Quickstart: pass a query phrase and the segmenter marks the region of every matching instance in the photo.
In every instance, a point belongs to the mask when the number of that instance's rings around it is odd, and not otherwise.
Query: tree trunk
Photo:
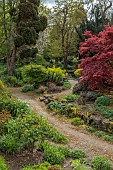
[[[67,57],[66,53],[63,57],[64,61],[64,68],[67,69]]]
[[[113,13],[112,11],[111,20],[111,25],[113,25]]]
[[[7,65],[8,69],[7,67],[8,71],[8,75],[11,76],[13,75],[15,67],[16,61],[16,56],[17,48],[14,46],[12,51],[10,57],[7,58]]]

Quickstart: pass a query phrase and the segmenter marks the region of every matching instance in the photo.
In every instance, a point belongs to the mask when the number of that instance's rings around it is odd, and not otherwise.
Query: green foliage
[[[65,155],[62,153],[60,149],[54,146],[52,146],[47,142],[43,142],[43,144],[42,142],[40,147],[44,152],[44,159],[49,162],[49,163],[53,165],[58,164],[62,164],[63,163],[65,159]]]
[[[84,70],[82,69],[77,69],[74,73],[77,78],[81,76],[80,71]]]
[[[106,96],[101,96],[97,98],[95,102],[96,105],[99,106],[108,106],[110,102],[110,99]]]
[[[0,170],[8,170],[7,166],[3,157],[1,155],[0,157]]]
[[[107,141],[113,142],[113,135],[104,135],[103,138],[106,142]]]
[[[20,90],[25,93],[29,91],[33,91],[34,87],[33,89],[33,86],[25,86]]]
[[[88,126],[87,130],[92,133],[95,132],[95,128],[94,128],[90,126]]]
[[[97,156],[93,158],[92,161],[92,165],[94,170],[111,170],[112,169],[112,165],[110,161],[105,157],[101,156]]]
[[[14,37],[14,43],[16,47],[19,47],[23,45],[24,44],[24,40],[22,36],[20,35],[18,35]]]
[[[29,166],[25,168],[20,169],[23,170],[61,170],[61,167],[59,165],[55,165],[53,166],[49,163],[48,162],[44,162],[44,163],[32,166]]]
[[[52,126],[48,125],[48,124],[45,119],[37,115],[32,113],[33,114],[25,115],[22,117],[18,117],[14,119],[12,118],[7,120],[9,121],[5,123],[2,128],[2,134],[3,134],[0,139],[0,150],[11,154],[17,152],[23,148],[32,145],[34,145],[34,142],[40,140],[38,141],[43,140],[46,138],[50,139],[55,142],[62,142],[66,141],[66,138],[60,133],[55,130]]]
[[[89,169],[85,164],[81,164],[80,160],[76,159],[76,160],[71,161],[72,170],[88,170]]]
[[[0,111],[4,110],[5,109],[6,109],[10,112],[12,116],[16,116],[26,114],[30,114],[32,112],[28,105],[27,104],[20,101],[12,98],[10,99],[11,98],[4,100],[6,99],[0,98]]]
[[[105,106],[99,106],[97,109],[98,112],[106,118],[112,121],[113,121],[113,109],[109,109]]]
[[[20,141],[19,143],[19,138],[17,141],[16,137],[12,136],[11,132],[10,134],[3,135],[0,139],[0,150],[4,152],[12,154],[21,150],[22,149],[22,145]]]
[[[47,67],[45,66],[49,66],[49,62],[47,62],[43,56],[44,55],[37,55],[36,57],[36,61],[34,62],[38,65],[41,65]]]
[[[19,51],[19,62],[23,64],[23,63],[25,64],[25,63],[29,63],[29,60],[30,58],[35,58],[36,54],[38,52],[38,49],[37,48],[32,48],[26,45],[25,45],[21,47],[20,51]],[[29,58],[29,59],[28,59]]]
[[[64,86],[66,89],[70,89],[71,87],[71,83],[68,81],[64,81]]]
[[[72,158],[76,159],[85,158],[86,157],[85,153],[81,150],[75,150],[71,152],[70,155]]]
[[[70,155],[71,151],[69,150],[70,149],[61,145],[58,145],[57,147],[58,151],[62,153],[66,158],[70,157]]]
[[[64,97],[68,102],[73,102],[77,100],[77,96],[74,94],[69,94]]]
[[[25,43],[24,44],[28,45],[32,45],[30,44],[35,45],[36,43],[36,32],[34,28],[32,27],[21,27],[19,30],[20,35],[21,35],[24,40]]]
[[[7,83],[13,86],[16,86],[17,84],[17,78],[14,76],[8,76],[7,81]]]
[[[5,88],[5,87],[2,81],[0,79],[0,92],[4,90]]]
[[[95,135],[99,137],[103,137],[105,134],[105,132],[101,131],[97,131],[96,130]]]
[[[67,76],[66,71],[61,69],[62,68],[55,68],[55,66],[52,67],[54,68],[48,68],[47,72],[48,78],[49,81],[58,83],[63,81],[63,79]]]
[[[47,105],[48,109],[52,110],[50,111],[55,111],[53,112],[69,117],[74,117],[76,114],[76,108],[72,106],[74,105],[65,103],[60,103],[52,101]]]
[[[83,125],[84,123],[84,121],[80,118],[74,118],[71,120],[71,124],[75,126]]]
[[[38,86],[40,83],[44,83],[47,79],[47,72],[45,68],[46,67],[44,67],[40,65],[35,65],[29,64],[31,65],[27,65],[23,67],[23,72],[24,70],[23,77],[25,77],[27,79],[27,83],[28,82],[34,85],[34,86]]]

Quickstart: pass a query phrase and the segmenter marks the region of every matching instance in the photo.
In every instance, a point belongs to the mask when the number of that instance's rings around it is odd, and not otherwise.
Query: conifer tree
[[[36,41],[38,38],[39,32],[44,30],[47,26],[47,17],[45,16],[39,16],[38,11],[39,6],[40,4],[40,0],[20,0],[18,7],[18,9],[12,9],[10,12],[11,17],[14,19],[15,24],[14,43],[13,49],[11,54],[8,59],[8,75],[13,75],[14,70],[15,68],[17,53],[20,60],[31,58],[35,56],[38,51],[36,47],[35,48],[36,42]]]

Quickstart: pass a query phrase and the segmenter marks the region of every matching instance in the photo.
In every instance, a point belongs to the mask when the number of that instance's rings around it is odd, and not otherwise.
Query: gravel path
[[[22,101],[27,102],[35,112],[44,116],[47,118],[49,123],[53,125],[56,129],[65,135],[69,140],[69,144],[68,142],[69,147],[76,149],[78,148],[83,150],[85,152],[89,159],[93,159],[91,158],[98,155],[102,155],[107,156],[113,163],[113,145],[96,137],[84,129],[75,127],[72,125],[71,125],[69,121],[65,120],[62,118],[58,118],[58,117],[51,114],[49,112],[46,108],[45,104],[39,101],[39,99],[37,96],[30,92],[28,93],[24,93],[20,92],[20,88],[11,88],[9,89],[13,96],[21,100]],[[71,89],[69,90],[68,90],[59,94],[54,94],[57,96],[62,96],[68,94],[73,90]],[[72,80],[70,80],[73,86],[76,82]]]

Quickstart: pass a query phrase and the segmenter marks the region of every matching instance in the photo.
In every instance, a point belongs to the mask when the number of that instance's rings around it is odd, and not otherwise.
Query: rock
[[[97,95],[95,91],[87,91],[86,96],[87,100],[90,101],[95,101],[97,97]]]

